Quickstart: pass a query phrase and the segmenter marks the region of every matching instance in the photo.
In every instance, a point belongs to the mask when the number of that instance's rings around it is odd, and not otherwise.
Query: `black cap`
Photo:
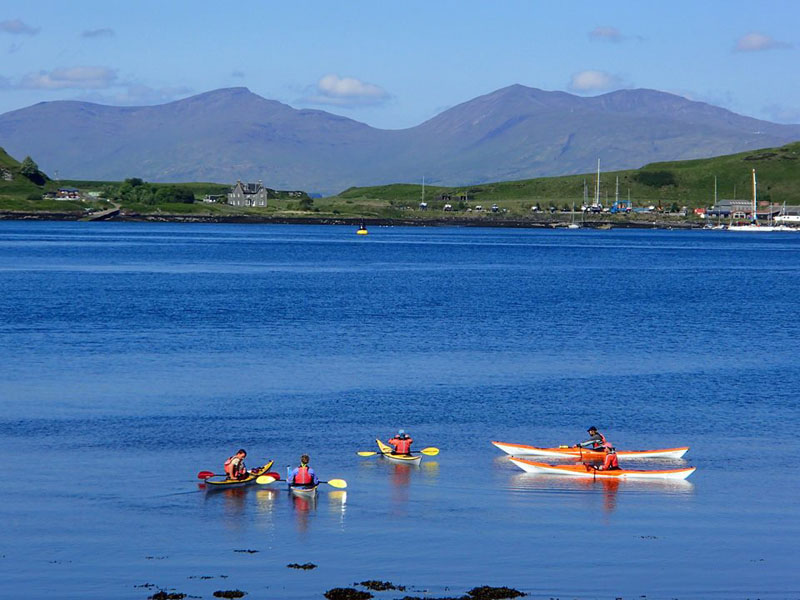
[[[594,426],[590,426],[587,430],[587,432],[596,431],[598,431],[596,427]]]

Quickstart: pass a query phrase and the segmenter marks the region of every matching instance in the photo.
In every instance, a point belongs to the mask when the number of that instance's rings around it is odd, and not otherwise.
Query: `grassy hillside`
[[[629,194],[634,206],[662,205],[666,207],[675,204],[692,208],[712,205],[714,196],[714,177],[716,177],[718,199],[752,198],[751,169],[757,170],[759,200],[777,203],[800,204],[800,141],[786,146],[700,160],[654,163],[637,170],[601,172],[600,195],[602,203],[607,206],[613,203],[617,177],[619,177],[619,197],[624,200]],[[513,213],[529,212],[531,206],[538,204],[543,210],[552,205],[559,207],[582,204],[584,181],[587,185],[590,202],[594,195],[595,173],[583,175],[543,178],[449,188],[426,185],[425,196],[431,210],[441,209],[444,202],[435,200],[440,193],[449,193],[452,197],[451,203],[455,207],[459,197],[465,193],[468,197],[467,206],[483,205],[487,209],[493,202]],[[416,208],[420,202],[422,189],[421,185],[397,184],[391,185],[348,189],[337,196],[314,203],[350,211],[357,206],[370,213],[380,205],[390,209]]]
[[[26,199],[30,195],[41,195],[43,189],[33,183],[27,178],[20,174],[20,162],[15,159],[6,153],[4,149],[0,147],[0,199],[5,200],[15,199],[16,200]],[[11,177],[10,181],[6,178]]]

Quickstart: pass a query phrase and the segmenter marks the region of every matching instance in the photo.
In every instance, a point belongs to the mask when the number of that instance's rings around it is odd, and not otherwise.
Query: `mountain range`
[[[637,168],[651,162],[709,157],[800,141],[800,125],[778,124],[739,115],[725,109],[664,92],[644,89],[620,90],[591,98],[513,85],[455,106],[416,126],[400,130],[384,130],[320,110],[296,109],[277,101],[265,99],[244,88],[219,89],[158,106],[122,107],[75,101],[44,102],[0,115],[0,145],[15,157],[32,156],[42,170],[63,179],[119,180],[136,176],[152,182],[208,181],[212,182],[263,181],[268,187],[332,194],[353,186],[421,181],[452,186],[591,172],[600,158],[603,170]]]

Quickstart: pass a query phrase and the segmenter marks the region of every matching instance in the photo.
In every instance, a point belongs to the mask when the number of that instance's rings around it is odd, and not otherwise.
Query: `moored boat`
[[[565,459],[592,460],[603,460],[606,452],[571,447],[545,448],[520,444],[492,441],[492,444],[507,454],[514,456],[536,456]],[[618,450],[617,454],[620,458],[637,459],[662,458],[682,458],[690,447],[678,447],[674,448],[639,451],[626,451]]]
[[[597,470],[590,465],[583,464],[553,465],[532,461],[527,459],[511,457],[511,461],[526,472],[533,473],[548,474],[587,478],[622,479],[666,479],[683,480],[690,476],[697,468],[691,467],[675,469],[649,470],[633,470],[629,469],[607,470]]]
[[[254,484],[259,476],[268,472],[272,466],[274,461],[269,461],[267,464],[248,473],[247,477],[240,479],[230,479],[226,476],[220,476],[216,475],[203,480],[206,491],[210,491],[237,488],[248,486]]]
[[[392,454],[392,447],[384,443],[380,440],[376,439],[377,444],[383,457],[391,462],[402,464],[418,465],[421,461],[421,455],[404,455]]]

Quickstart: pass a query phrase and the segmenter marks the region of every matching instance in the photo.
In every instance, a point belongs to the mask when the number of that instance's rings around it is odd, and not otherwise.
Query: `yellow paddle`
[[[274,477],[270,475],[262,475],[257,478],[256,480],[256,484],[267,485],[277,481],[285,481]],[[337,488],[343,489],[347,487],[347,482],[343,479],[334,479],[326,481],[321,481],[318,483],[326,483],[331,486]]]
[[[421,453],[430,456],[434,456],[439,454],[440,450],[434,447],[429,447],[418,451],[411,451],[411,453]],[[358,451],[357,454],[364,457],[372,456],[382,454],[381,452],[373,451]]]

